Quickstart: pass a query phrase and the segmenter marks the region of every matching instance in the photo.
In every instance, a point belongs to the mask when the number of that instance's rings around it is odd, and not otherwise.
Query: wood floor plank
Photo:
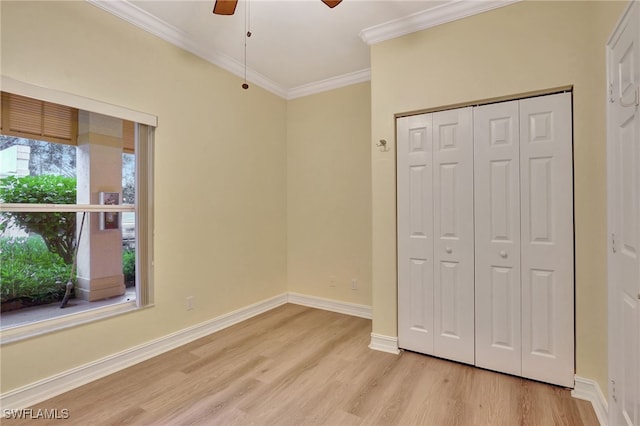
[[[598,425],[597,419],[590,403],[571,398],[569,390],[406,351],[397,356],[368,349],[372,322],[365,319],[294,305],[285,305],[261,315],[39,404],[31,409],[69,409],[69,420],[38,420],[38,424],[97,425],[424,425]],[[30,420],[3,419],[3,424],[12,425],[33,424]]]

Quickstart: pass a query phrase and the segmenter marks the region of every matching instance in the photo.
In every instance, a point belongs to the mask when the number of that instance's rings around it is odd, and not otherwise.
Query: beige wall
[[[287,115],[287,241],[288,285],[289,291],[370,306],[371,302],[371,237],[370,86],[368,82],[289,101]],[[358,290],[351,290],[351,279],[357,279]]]
[[[576,365],[578,375],[596,380],[603,391],[607,391],[606,236],[605,150],[605,42],[626,3],[620,2],[523,2],[372,46],[372,140],[395,140],[393,114],[568,85],[574,85],[574,128],[576,267]],[[372,150],[372,163],[373,327],[375,333],[397,336],[396,278],[395,150],[385,153]]]
[[[373,46],[371,95],[367,83],[287,102],[255,86],[244,92],[239,79],[84,2],[1,2],[1,74],[15,79],[157,115],[160,123],[156,133],[156,307],[1,347],[1,393],[112,354],[288,290],[368,305],[373,291],[374,332],[396,336],[395,193],[395,153],[370,149],[378,139],[394,140],[394,113],[572,84],[575,88],[577,363],[579,376],[597,379],[606,392],[606,360],[604,74],[604,42],[624,4],[608,2],[519,4]],[[196,310],[184,311],[184,297],[194,295]],[[354,292],[349,289],[351,278],[358,278],[360,289]],[[331,275],[336,277],[336,287],[328,286]]]
[[[238,78],[123,21],[85,2],[17,2],[1,1],[2,75],[26,82],[157,115],[159,123],[155,137],[155,225],[155,307],[1,347],[1,388],[4,392],[126,349],[286,291],[286,101],[255,86],[244,92]],[[194,296],[195,310],[185,311],[185,296]]]

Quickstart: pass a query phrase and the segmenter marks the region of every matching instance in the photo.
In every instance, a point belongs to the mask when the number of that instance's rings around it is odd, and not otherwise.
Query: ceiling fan
[[[214,6],[213,13],[220,15],[233,15],[235,11],[237,4],[238,0],[216,0]],[[332,8],[338,5],[342,0],[322,0],[323,3]]]

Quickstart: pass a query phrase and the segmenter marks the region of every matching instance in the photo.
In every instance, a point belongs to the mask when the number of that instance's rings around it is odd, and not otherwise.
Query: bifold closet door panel
[[[414,116],[399,118],[397,122],[397,161],[398,265],[398,347],[433,355],[433,313],[434,309],[433,292],[433,200],[432,118],[431,113]]]
[[[521,376],[521,304],[520,253],[520,203],[519,108],[518,100],[481,106],[474,109],[475,217],[475,311],[476,339],[476,366]]]
[[[474,299],[473,156],[472,107],[433,113],[433,173],[434,273],[434,355],[466,363],[473,364],[475,356]]]
[[[521,271],[522,283],[522,373],[524,377],[569,387],[574,386],[574,269],[573,246],[573,189],[571,93],[565,93],[520,100],[520,110]]]

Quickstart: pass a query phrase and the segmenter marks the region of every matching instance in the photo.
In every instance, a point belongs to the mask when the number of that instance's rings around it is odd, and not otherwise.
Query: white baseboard
[[[368,347],[371,349],[389,353],[396,354],[396,355],[400,353],[398,346],[398,341],[397,337],[387,336],[374,333],[371,333],[371,341]]]
[[[608,426],[608,403],[602,392],[598,383],[592,380],[576,376],[575,379],[575,386],[571,393],[572,397],[589,401],[592,405],[601,426]]]
[[[320,309],[359,317],[368,319],[372,319],[372,310],[371,306],[362,305],[328,299],[314,296],[310,296],[297,293],[289,292],[288,295],[288,302],[291,303]]]
[[[136,364],[195,340],[243,321],[287,303],[288,299],[287,293],[279,295],[248,306],[137,346],[30,384],[13,390],[0,395],[0,409],[21,409],[38,403]]]
[[[238,323],[287,303],[292,303],[365,318],[371,319],[372,315],[371,307],[294,293],[284,293],[274,297],[248,306],[137,346],[16,389],[10,391],[0,395],[0,409],[20,409],[28,407],[141,362],[200,338]]]

